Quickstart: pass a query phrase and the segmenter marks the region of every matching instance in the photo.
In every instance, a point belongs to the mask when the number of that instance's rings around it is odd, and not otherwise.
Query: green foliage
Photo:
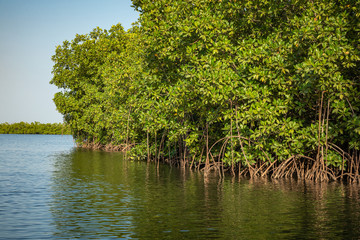
[[[41,134],[62,135],[70,135],[71,133],[70,127],[68,125],[61,123],[49,123],[45,124],[37,122],[28,123],[24,122],[18,122],[20,123],[15,123],[11,124],[7,123],[1,123],[0,126],[0,134]]]
[[[140,158],[146,158],[149,154],[154,158],[207,160],[221,161],[226,165],[250,166],[260,163],[282,162],[295,156],[304,156],[318,160],[325,159],[330,167],[340,168],[339,148],[345,151],[359,150],[360,142],[360,73],[360,22],[359,1],[349,0],[328,1],[322,0],[307,1],[265,0],[242,1],[232,0],[196,0],[191,2],[183,0],[133,0],[134,7],[141,13],[138,25],[125,32],[119,24],[107,31],[98,28],[86,35],[78,35],[71,42],[66,41],[55,50],[52,83],[64,90],[55,95],[54,101],[79,142],[90,141],[106,144],[124,144],[132,146],[132,152]]]

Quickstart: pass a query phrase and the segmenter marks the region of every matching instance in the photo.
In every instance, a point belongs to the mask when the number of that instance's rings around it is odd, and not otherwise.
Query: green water
[[[221,181],[217,176],[211,176],[205,180],[201,172],[185,171],[165,165],[156,166],[145,162],[124,161],[121,153],[78,150],[74,148],[71,139],[58,136],[39,137],[31,136],[18,136],[16,141],[9,140],[9,135],[0,135],[0,239],[10,239],[83,238],[110,239],[114,238],[131,239],[330,239],[360,239],[360,213],[359,186],[350,186],[337,183],[319,184],[290,181],[250,180],[228,177]],[[15,148],[10,142],[17,143]]]

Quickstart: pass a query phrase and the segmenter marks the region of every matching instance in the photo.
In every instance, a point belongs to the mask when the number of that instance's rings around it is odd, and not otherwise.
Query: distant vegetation
[[[132,158],[169,162],[205,170],[215,170],[221,174],[227,170],[235,175],[285,177],[290,176],[318,181],[345,179],[360,182],[360,1],[350,0],[276,0],[272,1],[264,0],[241,1],[237,0],[185,0],[133,0],[133,4],[140,13],[139,24],[125,32],[119,23],[108,30],[97,28],[88,34],[78,35],[71,41],[64,41],[52,58],[54,62],[52,83],[61,89],[53,98],[57,108],[71,128],[74,137],[81,146],[88,147],[130,151]]]
[[[0,126],[0,134],[41,134],[62,135],[70,135],[71,133],[70,128],[68,125],[61,123],[47,123],[45,124],[37,122],[28,123],[24,122],[18,122],[20,123],[15,123],[11,124],[7,123],[1,123]]]

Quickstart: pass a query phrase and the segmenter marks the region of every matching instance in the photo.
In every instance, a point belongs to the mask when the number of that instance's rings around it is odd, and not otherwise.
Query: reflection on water
[[[63,238],[68,239],[79,238],[86,239],[90,238],[103,239],[119,238],[154,239],[209,239],[213,238],[228,239],[360,239],[360,200],[359,185],[332,183],[315,184],[310,182],[257,180],[238,179],[229,177],[220,182],[217,176],[209,176],[205,182],[201,173],[182,170],[161,164],[158,170],[155,165],[144,162],[123,161],[121,154],[96,151],[74,150],[71,136],[0,135],[0,239],[36,239]]]
[[[58,155],[55,160],[53,176],[51,180],[52,196],[50,210],[55,228],[53,237],[62,238],[127,238],[150,239],[213,238],[234,239],[346,239],[360,238],[360,206],[358,186],[348,186],[337,183],[321,184],[293,181],[248,180],[229,177],[221,181],[214,175],[205,182],[201,173],[186,171],[161,165],[157,170],[155,165],[142,162],[123,161],[121,153],[113,153],[76,150],[68,154]]]
[[[359,194],[356,198],[346,197],[350,195],[345,191],[352,191],[356,188],[345,187],[338,184],[317,184],[283,180],[281,181],[249,181],[244,184],[225,184],[224,199],[227,199],[227,206],[225,215],[233,216],[231,220],[224,225],[240,226],[244,226],[243,230],[240,234],[245,239],[255,236],[265,239],[273,238],[294,239],[349,239],[353,237],[359,238],[360,219],[358,214],[359,210]],[[236,237],[236,233],[234,232],[228,237]]]
[[[51,181],[53,166],[52,159],[62,153],[67,152],[74,146],[71,136],[35,135],[8,135],[0,134],[0,239],[46,239],[52,237],[52,233],[54,229],[52,225],[52,215],[49,210],[49,202],[52,201],[51,192]]]
[[[220,216],[220,211],[215,210],[219,208],[216,189],[208,191],[209,197],[205,202],[202,193],[204,192],[202,178],[200,174],[191,173],[184,175],[176,169],[165,166],[161,166],[158,172],[154,165],[141,162],[122,161],[122,155],[117,153],[91,152],[78,150],[73,152],[71,156],[62,156],[57,159],[53,182],[54,195],[51,209],[57,229],[56,237],[90,237],[96,235],[97,237],[146,238],[188,237],[197,238],[200,233],[203,237],[217,235],[217,226]]]

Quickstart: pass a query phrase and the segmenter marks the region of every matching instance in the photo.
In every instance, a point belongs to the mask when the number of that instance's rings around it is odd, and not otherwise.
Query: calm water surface
[[[336,183],[326,184],[316,184],[292,181],[256,181],[227,178],[220,182],[215,175],[205,181],[201,173],[184,171],[165,165],[156,166],[142,162],[124,161],[120,153],[113,153],[75,149],[71,136],[25,135],[0,135],[0,239],[69,239],[73,238],[94,239],[209,239],[213,238],[226,239],[360,239],[360,213],[359,186],[349,186]]]

